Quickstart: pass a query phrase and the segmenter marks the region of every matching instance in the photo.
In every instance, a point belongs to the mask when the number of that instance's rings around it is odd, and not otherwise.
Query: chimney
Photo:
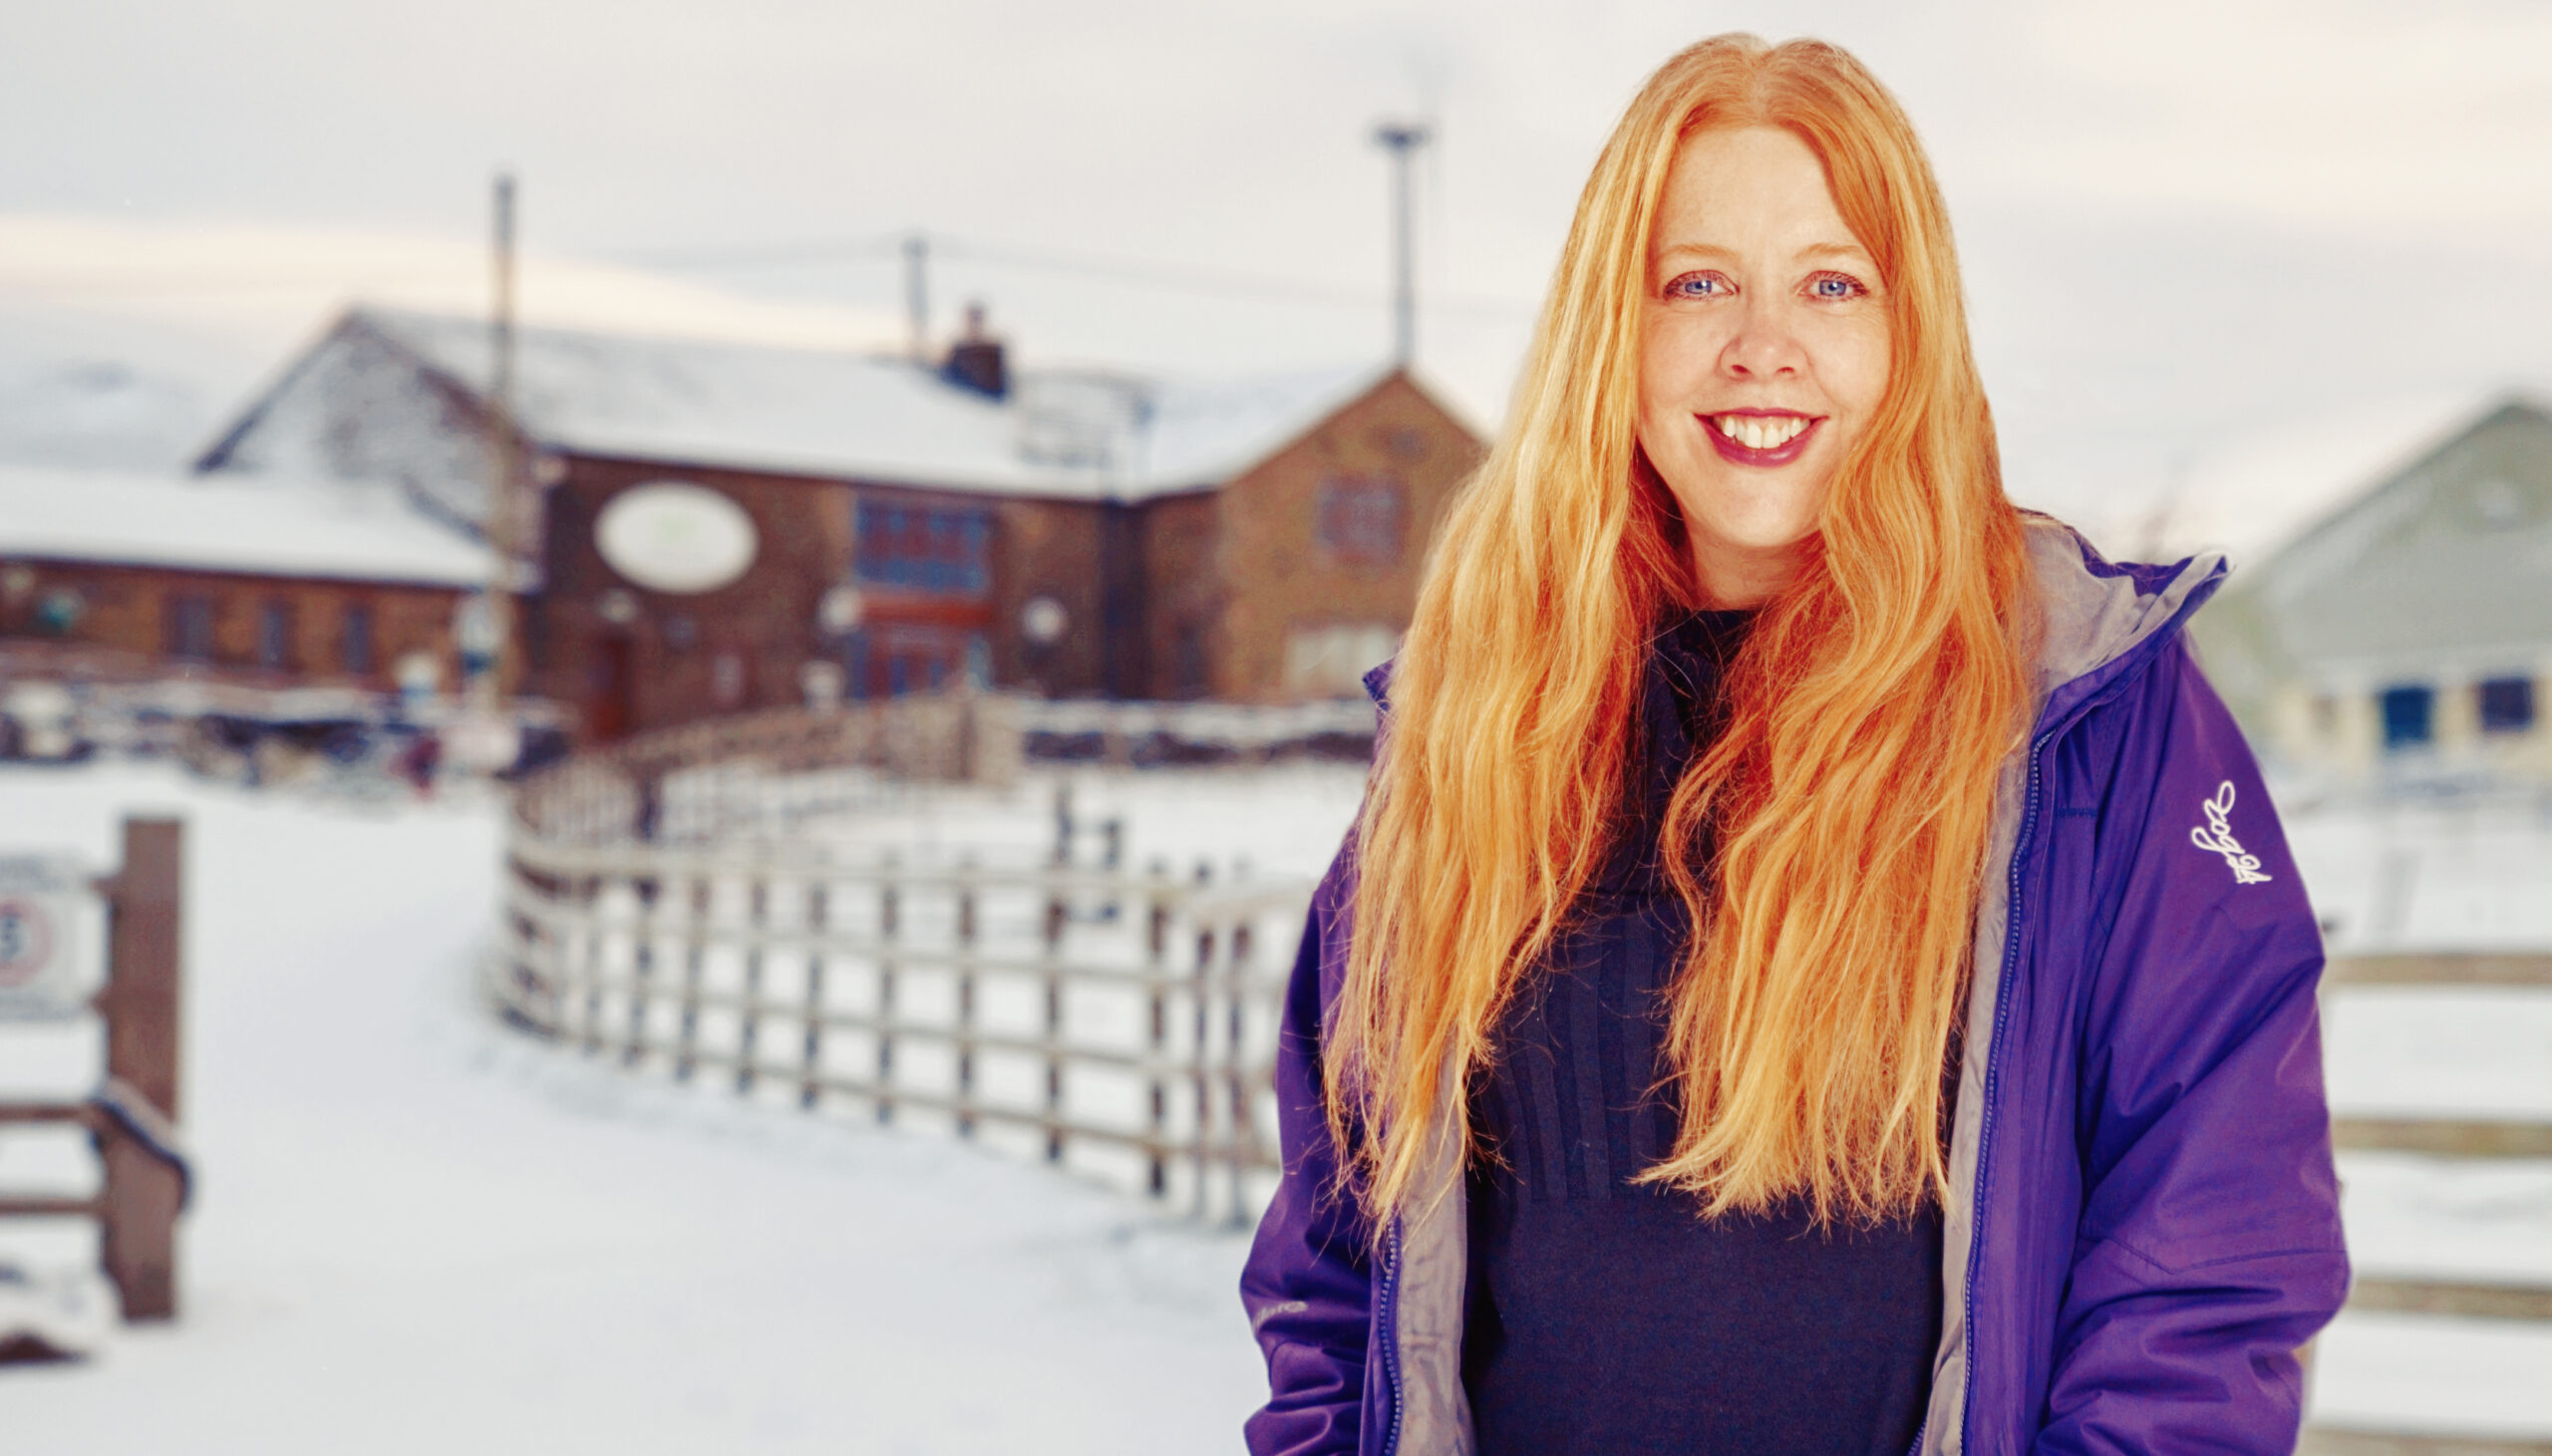
[[[1009,384],[1003,343],[986,332],[986,309],[979,300],[966,305],[964,333],[952,346],[940,374],[949,383],[999,401],[1007,397]]]

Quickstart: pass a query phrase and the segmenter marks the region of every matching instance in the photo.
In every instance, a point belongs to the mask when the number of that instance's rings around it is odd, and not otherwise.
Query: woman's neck
[[[1706,610],[1745,610],[1756,607],[1792,583],[1805,567],[1811,550],[1807,539],[1776,546],[1755,546],[1711,539],[1697,531],[1690,542],[1695,565],[1694,592],[1696,605]]]

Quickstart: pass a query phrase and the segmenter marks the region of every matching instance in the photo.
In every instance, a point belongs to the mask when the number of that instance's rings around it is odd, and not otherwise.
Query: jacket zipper
[[[1967,1451],[1976,1375],[1975,1290],[1988,1201],[1985,1196],[1996,1117],[2000,1062],[2004,1054],[2011,1000],[2011,976],[2017,964],[2022,913],[2022,869],[2035,827],[2039,803],[2042,755],[2058,730],[2052,727],[2032,741],[2023,816],[2015,837],[2008,875],[2006,942],[1998,978],[1996,1019],[1986,1071],[1975,1183],[1975,1201],[1963,1296],[1963,1336],[1967,1342],[1959,1435],[1962,1454]],[[1919,1456],[1921,1435],[1919,1431],[1915,1456]]]
[[[1395,1216],[1388,1230],[1382,1253],[1381,1281],[1378,1297],[1382,1316],[1379,1320],[1385,1378],[1391,1404],[1391,1417],[1380,1456],[1395,1456],[1399,1449],[1404,1400],[1398,1357],[1396,1284],[1401,1251],[1402,1226]]]

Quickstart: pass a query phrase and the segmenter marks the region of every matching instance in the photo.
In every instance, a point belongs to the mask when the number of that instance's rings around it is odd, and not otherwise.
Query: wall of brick
[[[1218,688],[1217,662],[1227,653],[1223,616],[1229,594],[1224,552],[1227,511],[1224,491],[1201,491],[1157,499],[1147,505],[1144,539],[1144,573],[1149,590],[1145,620],[1147,681],[1143,696],[1164,700],[1198,699],[1214,695]]]
[[[1104,693],[1109,663],[1104,631],[1109,584],[1102,570],[1107,510],[1096,503],[1014,498],[1000,504],[994,559],[995,601],[991,624],[995,683],[1059,698]],[[1052,644],[1032,642],[1023,629],[1028,604],[1041,596],[1052,599],[1065,610],[1063,632]]]
[[[1238,702],[1280,702],[1306,695],[1286,682],[1287,643],[1298,632],[1370,626],[1403,632],[1412,616],[1426,551],[1455,490],[1477,465],[1484,447],[1463,424],[1403,374],[1392,378],[1220,491],[1212,577],[1220,594],[1213,653],[1213,694]],[[1397,482],[1402,505],[1397,548],[1378,560],[1334,549],[1320,539],[1319,516],[1323,483],[1340,479]]]
[[[895,641],[961,647],[980,636],[994,685],[1063,697],[1226,698],[1264,702],[1303,696],[1284,679],[1288,635],[1336,623],[1406,626],[1426,542],[1452,488],[1476,461],[1479,445],[1459,422],[1404,378],[1394,377],[1223,490],[1190,492],[1131,506],[568,455],[543,504],[546,588],[525,607],[526,690],[570,707],[588,739],[799,701],[801,668],[847,655],[817,624],[823,593],[851,577],[857,502],[989,513],[990,586],[979,596],[861,585],[863,639],[872,653]],[[594,545],[594,521],[619,491],[654,480],[680,480],[722,491],[755,522],[758,556],[742,579],[712,592],[681,595],[654,592],[613,572]],[[1356,560],[1322,546],[1317,521],[1322,482],[1341,476],[1397,481],[1407,506],[1390,560]],[[1024,628],[1028,604],[1044,596],[1063,608],[1064,632],[1052,643],[1031,642]],[[741,694],[721,695],[720,656],[745,661]],[[624,593],[629,620],[615,623],[605,608]]]
[[[545,587],[525,608],[525,690],[574,709],[583,736],[642,730],[704,717],[799,702],[798,672],[807,661],[833,655],[816,619],[823,592],[844,578],[850,551],[851,489],[844,481],[570,455],[543,501]],[[594,524],[612,497],[633,485],[669,480],[707,486],[735,501],[753,521],[757,538],[756,558],[739,581],[710,592],[687,594],[656,592],[620,576],[603,559],[594,541]],[[742,664],[734,694],[721,696],[718,663],[722,656]],[[606,608],[622,592],[633,611],[626,622],[614,622]]]
[[[265,686],[335,686],[390,691],[399,659],[414,652],[432,655],[447,690],[459,681],[450,628],[461,590],[449,587],[250,575],[137,565],[18,560],[0,564],[0,641],[93,651],[100,666],[120,676],[178,672],[207,674]],[[208,662],[183,662],[169,656],[170,600],[180,597],[200,598],[212,608],[212,651]],[[289,653],[281,669],[261,662],[260,615],[269,602],[290,608]],[[373,652],[369,672],[348,667],[344,650],[347,612],[357,605],[370,611]],[[45,621],[45,604],[59,592],[75,595],[80,605],[67,631]]]

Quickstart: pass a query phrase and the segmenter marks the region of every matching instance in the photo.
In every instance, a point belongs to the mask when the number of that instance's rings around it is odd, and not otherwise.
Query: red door
[[[595,693],[589,707],[589,724],[594,740],[608,743],[624,736],[632,729],[635,715],[634,692],[634,644],[631,636],[613,632],[599,639],[594,678]]]

